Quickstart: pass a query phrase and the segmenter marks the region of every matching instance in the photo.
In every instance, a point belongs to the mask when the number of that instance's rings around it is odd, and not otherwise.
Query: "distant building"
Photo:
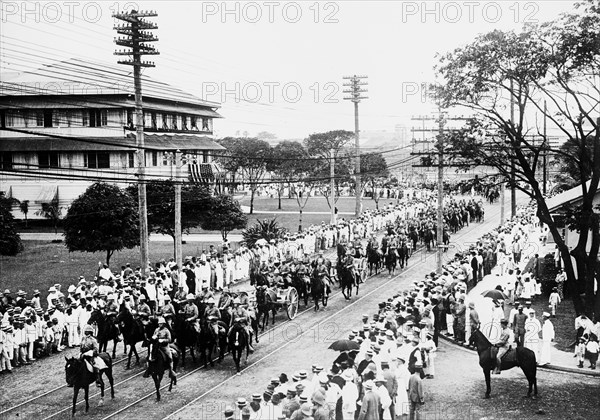
[[[117,64],[112,66],[76,59],[72,59],[43,67],[33,72],[25,72],[0,83],[0,190],[19,200],[30,200],[29,218],[34,218],[42,203],[58,202],[59,207],[65,208],[90,185],[97,180],[125,185],[136,181],[136,161],[135,102],[131,69]],[[187,158],[181,172],[193,182],[213,182],[219,170],[213,162],[213,155],[225,149],[213,140],[213,120],[222,116],[217,112],[221,104],[203,100],[175,87],[143,75],[142,84],[144,118],[146,175],[148,179],[166,179],[174,176],[175,168],[169,156],[179,149]],[[24,217],[19,211],[13,211],[16,218]]]

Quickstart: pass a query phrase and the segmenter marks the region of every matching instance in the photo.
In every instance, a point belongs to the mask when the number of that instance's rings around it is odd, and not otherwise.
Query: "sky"
[[[344,76],[367,75],[366,98],[359,104],[360,130],[393,132],[396,125],[412,126],[411,117],[430,114],[434,109],[425,99],[423,86],[435,82],[436,54],[451,51],[472,41],[479,34],[494,30],[518,30],[526,23],[544,22],[572,9],[572,1],[248,1],[152,1],[146,2],[78,1],[29,2],[0,0],[0,81],[22,71],[32,71],[44,65],[74,57],[116,64],[114,19],[111,14],[135,9],[155,11],[159,16],[147,19],[159,25],[153,32],[159,39],[154,45],[161,55],[148,57],[157,67],[144,69],[144,74],[207,100],[220,103],[222,119],[214,121],[215,136],[251,135],[266,131],[274,134],[280,139],[302,139],[313,133],[339,129],[354,130],[354,109],[352,103],[344,99]]]

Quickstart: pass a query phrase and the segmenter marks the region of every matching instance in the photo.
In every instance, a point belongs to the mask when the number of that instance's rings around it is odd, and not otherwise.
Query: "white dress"
[[[398,387],[396,400],[395,405],[395,412],[397,416],[409,414],[409,404],[408,393],[407,393],[410,374],[405,363],[396,368],[395,372],[398,383]]]
[[[551,363],[551,357],[552,341],[555,337],[555,333],[554,328],[550,320],[545,320],[542,329],[542,346],[540,358],[540,365]]]

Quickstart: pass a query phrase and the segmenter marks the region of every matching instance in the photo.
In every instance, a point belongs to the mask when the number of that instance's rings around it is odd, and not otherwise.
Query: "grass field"
[[[81,274],[87,279],[93,278],[99,261],[105,262],[105,253],[68,252],[64,244],[45,241],[24,241],[25,251],[15,257],[0,256],[0,288],[13,290],[20,289],[30,292],[35,289],[46,290],[55,283],[60,283],[65,287],[74,282]],[[298,228],[298,214],[276,213],[278,205],[276,198],[257,197],[254,204],[257,211],[269,211],[275,213],[269,214],[262,213],[249,215],[249,226],[259,219],[271,219],[275,217],[280,224],[294,233]],[[115,253],[111,259],[111,269],[116,270],[129,261],[134,267],[139,264],[139,247]],[[150,261],[156,261],[163,258],[168,259],[174,254],[172,242],[150,242]],[[330,212],[324,197],[314,197],[309,199],[304,212]],[[199,255],[203,249],[208,249],[210,243],[198,242],[191,242],[183,245],[183,255]],[[329,214],[303,214],[303,226],[307,227],[311,224],[319,224],[323,221],[329,222]],[[354,212],[355,197],[341,197],[337,204],[339,212]],[[23,232],[54,232],[53,228],[39,222],[30,223],[29,229],[22,229]],[[297,212],[298,208],[295,199],[283,198],[282,203],[282,211],[290,211]],[[375,208],[375,202],[370,199],[363,199],[363,209]],[[242,205],[249,205],[249,196],[240,201]],[[191,233],[206,232],[198,228]],[[347,219],[352,218],[352,215],[339,215]],[[389,201],[380,200],[381,205],[389,203]]]

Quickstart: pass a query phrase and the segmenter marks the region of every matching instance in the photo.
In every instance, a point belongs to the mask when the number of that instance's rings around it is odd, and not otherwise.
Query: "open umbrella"
[[[496,289],[492,289],[482,293],[483,297],[488,297],[496,300],[500,300],[500,299],[504,300],[509,299],[507,295],[501,291]]]
[[[328,348],[337,351],[343,351],[358,350],[360,349],[360,345],[356,342],[351,340],[343,339],[342,340],[338,340],[332,343]]]
[[[255,242],[255,244],[260,246],[267,245],[268,243],[265,239],[261,238],[259,239]]]

